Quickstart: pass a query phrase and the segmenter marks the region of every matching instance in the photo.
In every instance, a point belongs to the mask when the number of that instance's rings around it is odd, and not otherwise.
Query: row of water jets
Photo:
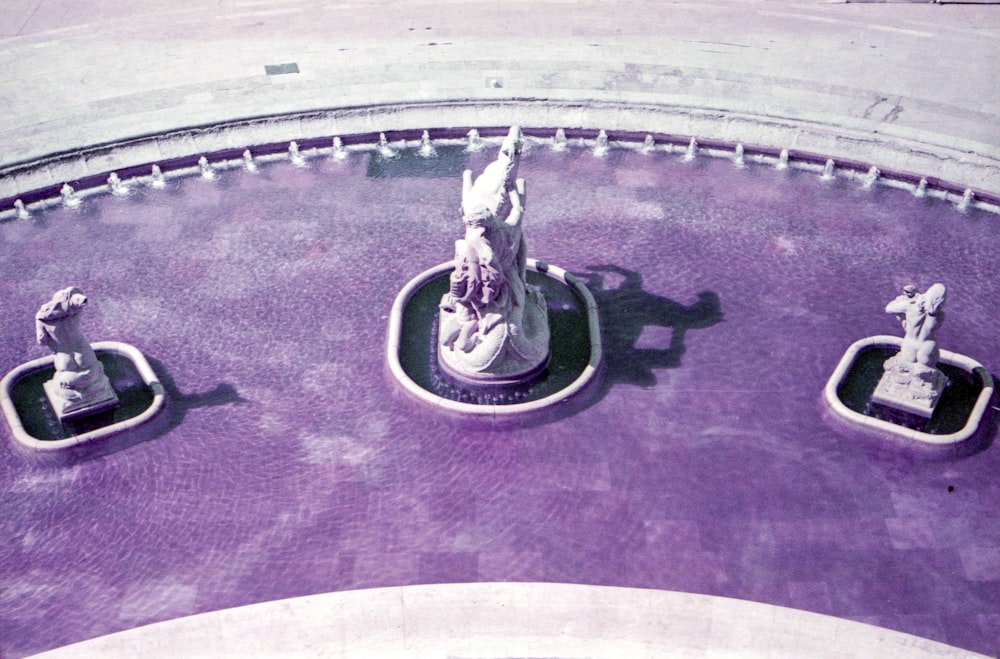
[[[746,167],[745,147],[739,142],[731,153],[702,149],[693,136],[684,151],[682,159],[689,162],[695,160],[701,152],[705,151],[714,156],[728,156],[737,168]],[[120,178],[115,171],[108,176],[106,188],[96,188],[95,192],[107,191],[116,196],[127,196],[132,190]],[[65,183],[60,191],[62,205],[68,208],[80,208],[81,196],[69,183]],[[590,149],[595,157],[605,157],[612,147],[606,131],[601,129]],[[374,148],[382,159],[394,159],[400,155],[398,150],[392,147],[383,132]],[[145,183],[151,188],[165,188],[167,177],[158,165],[153,164]],[[415,152],[419,157],[436,158],[437,152],[426,129]],[[297,142],[291,141],[287,150],[287,157],[294,166],[306,167],[308,163]],[[873,165],[861,179],[861,187],[865,190],[873,190],[881,179],[881,171]],[[216,169],[204,155],[198,159],[197,171],[202,179],[213,181],[216,177]],[[481,150],[487,145],[475,128],[467,133],[466,150],[472,152]],[[349,153],[341,138],[333,137],[330,157],[337,161],[347,160]],[[563,151],[571,144],[563,129],[557,129],[549,144],[554,151]],[[834,159],[827,159],[822,169],[821,180],[831,181],[837,178],[837,167]],[[964,212],[972,206],[975,199],[974,192],[967,188],[956,205],[957,210]],[[249,172],[258,172],[257,162],[248,148],[242,155],[242,167]],[[928,193],[928,181],[925,176],[909,188],[916,197],[925,197]],[[776,169],[783,170],[790,168],[789,150],[782,149],[773,164]],[[652,135],[647,135],[639,149],[642,153],[651,154],[659,148]],[[16,199],[13,206],[20,219],[30,219],[31,212],[21,199]],[[758,155],[753,157],[756,162],[763,163],[772,160],[773,156]],[[172,172],[171,177],[189,175],[191,169]],[[669,152],[674,150],[674,145],[668,143],[661,146]],[[357,145],[359,150],[370,150],[368,145]],[[796,167],[805,168],[810,164],[800,163]],[[579,144],[587,147],[587,142],[581,138]]]

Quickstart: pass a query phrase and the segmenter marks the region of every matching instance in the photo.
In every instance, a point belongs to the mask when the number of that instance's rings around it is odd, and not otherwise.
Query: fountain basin
[[[54,366],[55,357],[51,355],[22,364],[11,371],[0,382],[0,404],[18,444],[33,451],[52,452],[99,442],[131,433],[153,421],[163,412],[166,406],[165,390],[143,354],[135,347],[121,342],[105,341],[91,344],[96,354],[109,371],[119,370],[122,374],[118,378],[109,373],[113,388],[121,399],[132,403],[122,405],[109,423],[66,437],[52,428],[47,429],[37,416],[46,414],[44,396],[39,399],[36,395],[41,389],[41,380],[47,379]],[[114,366],[116,360],[123,362],[117,370]]]
[[[581,281],[563,269],[529,257],[526,262],[528,270],[569,288],[581,301],[586,311],[589,354],[586,365],[572,382],[552,393],[538,399],[508,404],[478,404],[452,400],[439,395],[418,384],[405,369],[401,360],[404,315],[407,305],[418,291],[436,279],[449,274],[455,265],[449,261],[426,270],[407,283],[395,299],[390,314],[387,347],[387,364],[390,374],[402,387],[404,392],[416,400],[442,411],[462,417],[480,419],[511,419],[555,407],[578,395],[597,379],[602,361],[602,353],[597,305],[591,293]]]
[[[877,335],[858,340],[849,347],[824,388],[823,401],[832,415],[849,426],[871,435],[901,439],[918,445],[955,448],[973,438],[984,423],[995,388],[992,376],[982,364],[964,355],[945,350],[940,351],[939,367],[951,368],[971,379],[973,398],[958,410],[959,422],[944,423],[944,432],[930,432],[911,428],[866,414],[856,409],[858,404],[849,405],[849,400],[857,396],[847,396],[846,388],[853,385],[852,380],[861,377],[858,366],[866,352],[879,351],[891,355],[898,351],[902,344],[902,338],[888,335]],[[871,384],[872,391],[881,371],[881,355],[874,355],[878,360],[878,369]],[[865,388],[869,400],[872,393]]]

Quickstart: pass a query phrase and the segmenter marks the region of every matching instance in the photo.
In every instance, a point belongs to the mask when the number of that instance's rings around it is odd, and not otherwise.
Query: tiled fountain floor
[[[993,262],[1000,226],[989,212],[958,213],[949,204],[886,188],[864,193],[856,181],[819,182],[818,175],[753,166],[741,171],[722,158],[683,163],[678,155],[616,151],[602,160],[579,148],[557,154],[538,144],[526,153],[521,173],[528,181],[527,231],[532,254],[586,277],[601,309],[608,370],[598,400],[577,414],[534,427],[468,431],[400,397],[383,366],[387,313],[406,280],[447,254],[456,235],[461,167],[480,168],[492,154],[442,153],[434,172],[379,166],[360,153],[343,164],[320,158],[303,170],[281,161],[254,175],[234,169],[211,183],[193,177],[125,198],[91,197],[78,212],[57,208],[34,219],[0,224],[3,242],[0,365],[5,370],[34,356],[32,314],[54,289],[75,282],[94,300],[84,324],[89,338],[123,340],[144,349],[174,398],[175,426],[157,439],[104,457],[61,468],[32,465],[5,440],[0,447],[4,524],[0,555],[4,602],[0,630],[6,652],[14,656],[177,616],[327,591],[433,583],[544,581],[688,591],[764,602],[864,621],[991,654],[998,650],[999,455],[992,447],[960,460],[938,461],[833,432],[820,420],[819,393],[845,348],[858,337],[897,330],[882,308],[904,283],[944,280],[952,292],[940,341],[998,371],[1000,280],[980,275]],[[74,259],[63,259],[57,245],[74,245]]]

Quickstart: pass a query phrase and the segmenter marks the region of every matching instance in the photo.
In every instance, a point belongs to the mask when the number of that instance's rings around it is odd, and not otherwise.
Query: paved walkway
[[[694,3],[562,1],[487,3],[462,0],[330,3],[307,0],[220,0],[211,7],[199,1],[113,3],[101,1],[9,0],[0,9],[0,57],[3,115],[0,125],[0,198],[114,169],[187,153],[334,133],[510,123],[660,132],[798,149],[938,177],[979,190],[1000,192],[1000,87],[995,82],[1000,54],[1000,11],[988,5],[835,4],[813,0],[712,0]],[[257,125],[230,135],[187,133],[177,144],[151,149],[84,150],[95,145],[118,144],[140,136],[259,117],[316,110],[334,111],[321,122]],[[266,66],[293,63],[299,72],[267,76]],[[351,107],[393,106],[388,112],[352,112]],[[47,169],[32,166],[48,159]]]

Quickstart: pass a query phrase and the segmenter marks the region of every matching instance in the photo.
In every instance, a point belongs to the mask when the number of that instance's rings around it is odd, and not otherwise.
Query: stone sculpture
[[[498,157],[473,181],[471,169],[463,173],[462,212],[466,235],[455,243],[454,269],[450,277],[450,286],[440,303],[438,349],[439,362],[447,373],[460,380],[473,383],[507,383],[528,381],[546,367],[549,354],[549,331],[546,302],[541,292],[526,282],[526,245],[522,230],[522,223],[525,206],[525,183],[517,175],[523,141],[519,128],[512,127],[502,145]]]
[[[886,305],[886,312],[893,314],[900,320],[904,331],[904,338],[899,352],[884,363],[884,373],[872,397],[873,402],[930,418],[948,382],[947,376],[936,367],[940,352],[934,335],[944,319],[943,306],[947,296],[946,286],[936,282],[922,294],[913,286],[904,286],[903,293]]]
[[[55,376],[43,385],[47,396],[60,421],[65,421],[92,415],[116,407],[119,401],[94,351],[79,329],[80,314],[87,302],[87,297],[77,287],[68,287],[56,292],[50,301],[44,304],[36,314],[36,337],[39,344],[49,347],[55,354]]]

